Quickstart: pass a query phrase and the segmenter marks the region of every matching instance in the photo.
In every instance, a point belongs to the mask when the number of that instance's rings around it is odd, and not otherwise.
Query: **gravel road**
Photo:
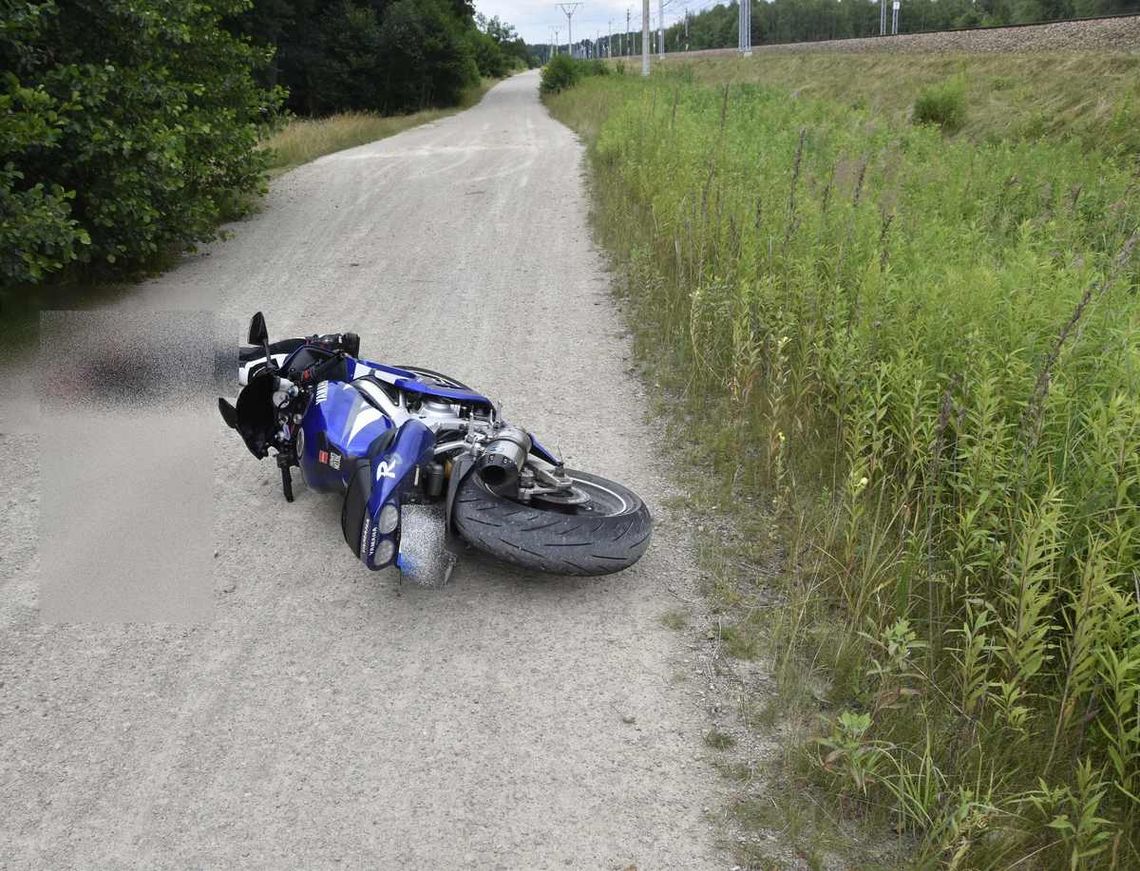
[[[376,868],[725,868],[706,810],[723,799],[700,740],[705,726],[691,651],[658,618],[692,593],[694,572],[681,521],[661,505],[671,492],[658,467],[643,389],[629,371],[627,338],[609,293],[605,264],[590,242],[580,144],[542,109],[532,72],[503,82],[467,112],[374,144],[328,156],[277,179],[260,214],[231,228],[234,234],[115,304],[123,307],[206,310],[237,319],[263,308],[273,336],[354,329],[370,357],[446,370],[500,399],[506,412],[561,449],[571,464],[625,481],[645,496],[661,522],[651,551],[634,570],[604,579],[574,580],[525,575],[483,558],[466,558],[443,591],[400,585],[392,572],[370,574],[355,561],[340,537],[337,500],[300,489],[291,507],[279,499],[274,466],[255,462],[219,419],[213,441],[216,618],[208,626],[40,624],[35,539],[39,471],[27,384],[0,410],[0,523],[0,866],[7,868],[367,867]]]

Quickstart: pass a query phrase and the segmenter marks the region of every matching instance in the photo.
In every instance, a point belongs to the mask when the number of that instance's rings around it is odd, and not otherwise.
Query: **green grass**
[[[749,59],[728,57],[689,61],[676,57],[667,61],[665,68],[704,85],[759,84],[782,88],[803,99],[819,98],[864,110],[874,122],[906,123],[922,92],[956,79],[962,82],[965,114],[959,135],[977,142],[1005,142],[1040,138],[1072,138],[1085,147],[1103,153],[1140,153],[1140,55],[1133,52],[1090,52],[1014,54],[924,55],[879,53],[851,54],[822,52],[758,54]]]
[[[355,112],[343,113],[317,119],[294,118],[263,140],[262,146],[272,151],[270,167],[271,175],[276,175],[324,155],[389,137],[423,124],[436,121],[477,104],[496,81],[487,78],[478,86],[469,90],[460,105],[443,109],[431,109],[405,115],[382,116],[372,113]]]
[[[644,81],[627,74],[596,78],[548,99],[548,105],[590,143],[598,234],[620,265],[639,352],[676,400],[672,428],[684,437],[688,462],[706,469],[705,502],[735,507],[745,557],[779,569],[712,587],[722,642],[731,656],[771,655],[790,718],[813,732],[784,756],[807,767],[785,775],[814,785],[813,801],[883,837],[904,838],[916,867],[1137,867],[1140,863],[1140,384],[1140,271],[1136,257],[1140,185],[1126,133],[1114,138],[1114,119],[1132,111],[1110,65],[1081,88],[1120,103],[1075,114],[1072,127],[1026,137],[1022,123],[1043,105],[1065,105],[1070,84],[1049,79],[1000,119],[980,111],[967,83],[966,120],[956,136],[909,120],[920,90],[963,71],[937,68],[902,82],[895,109],[874,105],[880,86],[856,101],[834,66],[834,89],[723,83],[723,61],[707,70],[693,66]],[[1017,58],[986,58],[986,74],[1017,84],[1039,67]]]

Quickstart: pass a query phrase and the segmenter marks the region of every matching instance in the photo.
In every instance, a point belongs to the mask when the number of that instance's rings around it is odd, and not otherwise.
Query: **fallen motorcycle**
[[[247,346],[239,349],[239,382],[242,387],[235,406],[220,397],[220,415],[259,460],[275,451],[286,501],[293,501],[291,469],[296,466],[310,490],[343,494],[341,525],[348,548],[371,570],[395,566],[414,579],[436,584],[445,581],[455,561],[454,535],[477,549],[524,568],[565,575],[603,575],[630,567],[646,552],[653,519],[641,498],[621,484],[566,467],[531,434],[501,418],[499,405],[453,378],[421,367],[384,365],[359,357],[359,337],[350,333],[270,341],[264,317],[259,311],[251,320]]]

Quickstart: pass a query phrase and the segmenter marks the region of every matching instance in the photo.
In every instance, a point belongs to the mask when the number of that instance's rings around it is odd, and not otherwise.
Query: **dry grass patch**
[[[374,113],[358,112],[342,113],[318,119],[294,118],[263,141],[262,146],[272,151],[270,167],[271,175],[276,175],[327,154],[386,138],[423,124],[434,122],[477,104],[496,81],[488,79],[469,91],[459,106],[442,109],[431,109],[405,115],[382,116]]]

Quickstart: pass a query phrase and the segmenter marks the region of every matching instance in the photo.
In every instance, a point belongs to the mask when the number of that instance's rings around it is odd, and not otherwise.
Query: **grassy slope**
[[[1048,352],[1085,288],[1112,271],[1110,260],[1140,220],[1134,164],[1137,59],[1125,56],[810,56],[691,61],[644,86],[631,76],[598,79],[549,100],[552,110],[592,145],[599,236],[624,267],[641,349],[661,382],[682,395],[673,422],[688,454],[711,467],[693,496],[698,507],[736,505],[733,554],[712,546],[722,565],[745,558],[781,574],[774,591],[786,607],[768,608],[773,590],[722,570],[711,600],[727,652],[775,659],[781,681],[780,714],[795,711],[790,728],[813,734],[823,713],[828,747],[792,746],[777,789],[744,776],[734,814],[746,826],[798,836],[796,847],[816,859],[836,845],[803,818],[860,817],[882,832],[898,824],[904,852],[935,864],[957,856],[959,867],[1057,866],[1126,866],[1137,860],[1137,805],[1117,791],[1140,765],[1140,722],[1130,693],[1098,656],[1123,656],[1140,678],[1140,624],[1129,571],[1135,560],[1140,473],[1137,410],[1140,314],[1134,266],[1085,312],[1029,417],[1040,432],[1022,429]],[[912,128],[906,121],[917,94],[953,75],[966,81],[966,125],[954,138]],[[1115,703],[1132,710],[1123,766],[1106,757],[1102,719]],[[769,731],[773,714],[744,700],[744,719]],[[812,783],[837,803],[796,802]],[[740,857],[767,868],[760,839]],[[768,83],[777,91],[710,87],[725,83]],[[1079,615],[1096,639],[1066,628]],[[847,842],[862,868],[875,860]],[[1115,557],[1100,551],[1104,538],[1116,541]],[[747,757],[725,770],[750,772]]]
[[[431,109],[405,115],[382,116],[371,113],[343,113],[320,119],[295,118],[264,141],[263,146],[273,151],[270,168],[272,175],[276,175],[324,155],[392,136],[416,126],[438,120],[475,105],[497,81],[485,78],[480,85],[469,90],[458,106],[444,109]]]
[[[1007,140],[1048,136],[1075,137],[1086,147],[1102,151],[1140,152],[1140,54],[1104,53],[977,55],[854,54],[812,52],[801,54],[758,54],[747,60],[727,57],[688,61],[676,56],[665,64],[669,70],[687,70],[695,80],[705,84],[752,83],[781,87],[804,97],[817,97],[867,109],[878,119],[906,122],[916,97],[922,89],[959,75],[965,77],[968,114],[962,135],[977,140]]]

